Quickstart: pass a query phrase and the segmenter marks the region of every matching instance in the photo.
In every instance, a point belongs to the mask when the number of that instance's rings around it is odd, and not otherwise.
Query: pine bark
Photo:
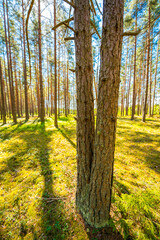
[[[108,223],[110,210],[112,189],[115,142],[116,129],[118,106],[118,101],[120,78],[120,71],[122,44],[123,22],[123,11],[124,5],[123,1],[117,0],[104,0],[103,13],[103,26],[101,52],[101,60],[97,115],[95,141],[94,145],[94,119],[93,96],[93,79],[92,58],[91,45],[90,22],[89,1],[77,0],[75,2],[75,28],[77,32],[75,36],[76,50],[76,66],[77,88],[77,161],[78,165],[77,188],[77,196],[76,200],[77,206],[83,217],[88,224],[94,227],[99,228],[106,227]]]

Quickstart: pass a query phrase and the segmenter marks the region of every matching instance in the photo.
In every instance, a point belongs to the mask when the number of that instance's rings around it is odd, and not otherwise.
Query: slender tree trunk
[[[52,115],[54,111],[53,110],[53,79],[52,70],[52,66],[49,68],[51,68],[50,73],[51,71],[51,115]]]
[[[15,100],[14,93],[13,77],[12,66],[11,54],[10,37],[9,23],[8,12],[8,7],[7,0],[6,1],[7,18],[8,32],[8,40],[7,37],[7,31],[6,24],[5,7],[4,0],[3,0],[3,4],[4,18],[5,37],[6,47],[7,57],[8,71],[9,83],[10,93],[11,105],[13,120],[14,123],[17,123],[16,112]],[[9,44],[9,48],[8,46]]]
[[[137,44],[137,36],[135,36],[135,45],[134,60],[134,72],[133,87],[133,92],[132,107],[132,111],[131,120],[135,120],[134,119],[136,104],[136,60]],[[135,27],[135,31],[137,31],[137,0],[136,1],[136,20]]]
[[[16,99],[16,106],[18,117],[19,118],[20,117],[19,104],[19,94],[18,89],[17,76],[16,61],[15,56],[14,59],[14,67],[15,81],[15,85]]]
[[[56,41],[56,29],[54,32],[54,65],[55,69],[54,67],[55,72],[54,87],[54,99],[55,115],[54,124],[56,128],[58,127],[57,114],[57,54],[56,50],[57,52]],[[54,26],[56,26],[56,0],[54,0]]]
[[[151,110],[152,104],[151,106],[152,100],[152,58],[153,44],[153,40],[152,40],[151,44],[150,59],[150,77],[149,92],[149,117],[151,117],[151,113],[152,109]],[[152,34],[151,35],[153,39],[153,28],[152,29]]]
[[[0,60],[0,81],[1,95],[1,104],[2,102],[1,107],[1,112],[3,120],[3,124],[6,124],[6,110],[5,105],[4,86],[3,71],[2,72],[1,58]]]
[[[145,122],[146,114],[147,105],[148,95],[148,90],[149,74],[149,70],[150,54],[150,25],[151,13],[150,4],[150,0],[148,0],[148,16],[149,14],[148,19],[148,33],[147,40],[148,38],[147,43],[147,66],[146,81],[146,85],[145,98],[144,103],[143,114],[142,121]]]
[[[24,4],[23,0],[22,1],[22,12],[23,28],[23,59],[24,57],[23,62],[23,66],[24,80],[25,100],[25,117],[27,122],[29,118],[28,103],[28,89],[27,76],[26,61],[26,51],[25,36],[25,24],[24,20],[25,22],[24,17]]]
[[[42,60],[41,45],[41,15],[40,0],[38,0],[38,37],[39,53],[39,73],[40,89],[40,116],[41,122],[44,122],[45,111],[44,107],[44,103],[43,88],[42,70]]]
[[[156,89],[157,77],[157,72],[158,64],[159,50],[160,37],[159,36],[157,47],[157,51],[156,64],[155,73],[154,88],[153,96],[153,100],[152,105],[153,103],[152,108],[152,117],[154,114],[154,108],[155,94]]]
[[[59,53],[58,66],[58,118],[60,115],[60,66],[61,68],[60,61],[60,41],[59,44]]]

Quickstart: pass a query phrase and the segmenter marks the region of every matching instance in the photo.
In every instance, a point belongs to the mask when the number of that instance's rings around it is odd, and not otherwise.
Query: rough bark
[[[101,52],[101,61],[99,85],[97,117],[94,152],[93,156],[94,130],[93,92],[93,75],[88,75],[88,71],[93,74],[92,65],[92,61],[90,60],[91,54],[90,47],[91,49],[89,25],[89,6],[88,1],[84,1],[75,1],[76,8],[75,13],[75,25],[77,33],[76,38],[76,65],[77,87],[77,131],[78,175],[77,198],[77,205],[83,217],[88,224],[97,228],[105,227],[108,223],[110,210],[112,189],[115,140],[117,118],[120,75],[120,70],[122,43],[123,23],[123,10],[124,4],[122,0],[104,0],[103,13],[103,26]],[[86,38],[88,34],[88,40]]]
[[[88,185],[90,180],[91,166],[93,159],[94,133],[94,110],[93,87],[93,74],[92,53],[91,40],[90,17],[90,9],[89,0],[75,0],[75,29],[77,33],[75,35],[76,59],[76,74],[77,96],[77,199],[76,199],[78,207],[82,213],[84,212],[82,206],[84,204],[86,196],[86,192],[88,191]]]

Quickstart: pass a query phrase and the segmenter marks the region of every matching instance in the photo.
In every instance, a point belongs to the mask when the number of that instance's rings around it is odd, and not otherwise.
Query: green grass
[[[88,238],[81,220],[75,209],[76,173],[76,124],[74,119],[71,115],[67,118],[63,116],[59,120],[59,129],[54,128],[54,122],[52,118],[48,118],[43,125],[35,118],[26,123],[21,119],[19,124],[15,125],[9,124],[0,127],[0,239],[26,239],[40,239],[55,240],[68,239],[87,240]],[[111,215],[116,226],[121,232],[126,239],[151,239],[160,239],[160,147],[160,121],[157,119],[147,119],[147,123],[142,123],[140,119],[131,122],[128,118],[119,118],[118,122],[115,161],[114,176],[114,183]]]

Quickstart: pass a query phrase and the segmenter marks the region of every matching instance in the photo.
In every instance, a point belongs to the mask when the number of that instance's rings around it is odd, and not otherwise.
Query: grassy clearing
[[[21,120],[21,124],[15,125],[9,124],[0,128],[0,232],[0,239],[26,239],[41,239],[54,240],[69,239],[88,240],[87,236],[80,218],[76,213],[74,203],[75,199],[76,179],[76,145],[75,120],[71,115],[70,117],[60,117],[59,122],[59,129],[53,128],[53,118],[48,118],[43,126],[37,119],[32,119],[26,123]],[[134,239],[160,239],[160,149],[159,120],[148,119],[147,123],[143,123],[139,120],[131,121],[127,118],[120,118],[118,122],[115,162],[112,215],[113,220],[126,239],[131,239],[130,236]]]

